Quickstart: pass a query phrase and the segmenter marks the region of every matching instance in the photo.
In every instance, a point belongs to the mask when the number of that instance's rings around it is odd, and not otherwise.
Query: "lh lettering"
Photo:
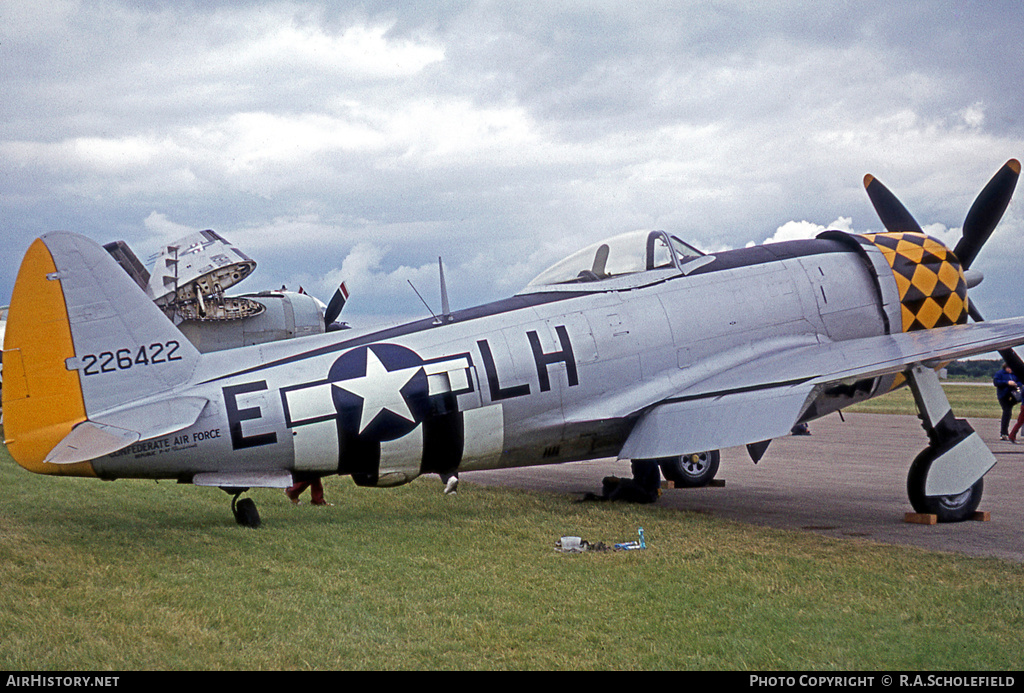
[[[552,353],[544,351],[537,331],[528,331],[526,335],[535,364],[540,392],[551,391],[549,370],[552,365],[559,363],[565,364],[567,383],[570,387],[579,385],[577,366],[569,335],[565,326],[560,325],[555,327],[555,332],[558,338],[560,348]],[[531,391],[530,385],[526,383],[502,386],[493,355],[488,342],[485,338],[477,342],[481,355],[488,384],[491,400],[496,401],[529,395]]]

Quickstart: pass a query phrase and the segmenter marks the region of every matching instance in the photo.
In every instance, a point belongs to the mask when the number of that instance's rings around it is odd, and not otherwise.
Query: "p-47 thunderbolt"
[[[1011,348],[1024,342],[1024,318],[984,322],[967,293],[981,278],[971,265],[1006,209],[1021,169],[1012,159],[988,183],[966,217],[962,238],[952,250],[925,234],[896,197],[870,175],[864,185],[887,230],[862,236],[831,230],[809,239],[706,254],[664,231],[628,232],[584,249],[549,268],[509,299],[380,330],[351,329],[202,353],[100,245],[81,235],[56,231],[33,241],[23,260],[13,291],[4,346],[3,412],[6,443],[15,461],[32,472],[70,476],[165,479],[226,489],[240,525],[260,524],[253,501],[238,496],[252,487],[278,487],[330,474],[350,475],[361,486],[394,486],[432,472],[449,478],[461,471],[545,464],[612,456],[659,467],[668,478],[690,485],[706,484],[718,468],[718,449],[744,444],[756,462],[771,441],[803,423],[904,385],[911,387],[930,443],[910,465],[907,486],[911,506],[950,522],[968,518],[980,502],[985,474],[996,460],[967,422],[954,417],[935,370],[954,359],[997,350],[1023,378],[1024,365]]]

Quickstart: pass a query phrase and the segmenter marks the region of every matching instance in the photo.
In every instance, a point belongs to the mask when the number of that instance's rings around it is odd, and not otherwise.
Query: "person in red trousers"
[[[317,477],[309,481],[300,481],[284,491],[293,504],[301,504],[299,497],[308,487],[311,492],[311,504],[321,506],[332,506],[333,504],[326,501],[324,497],[324,493],[321,478]]]
[[[1012,443],[1016,443],[1016,436],[1019,430],[1024,424],[1024,408],[1023,406],[1019,415],[1016,423],[1011,430],[1008,435],[1009,439]]]

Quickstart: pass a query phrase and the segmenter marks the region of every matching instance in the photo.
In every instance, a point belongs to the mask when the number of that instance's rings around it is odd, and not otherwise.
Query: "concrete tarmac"
[[[997,465],[986,475],[984,495],[979,510],[990,512],[991,521],[928,525],[906,523],[905,514],[913,511],[906,496],[906,477],[911,461],[928,443],[917,416],[846,413],[844,422],[837,413],[810,423],[811,436],[791,436],[773,441],[762,460],[754,466],[743,446],[722,450],[718,479],[726,482],[724,487],[665,490],[657,502],[659,506],[704,513],[748,524],[811,532],[838,538],[858,538],[882,543],[908,545],[925,549],[994,557],[1024,564],[1024,431],[1019,446],[999,439],[998,420],[980,419],[969,421],[997,457]],[[629,463],[609,458],[586,462],[460,474],[465,482],[565,494],[576,500],[587,492],[600,493],[604,476],[630,477]]]

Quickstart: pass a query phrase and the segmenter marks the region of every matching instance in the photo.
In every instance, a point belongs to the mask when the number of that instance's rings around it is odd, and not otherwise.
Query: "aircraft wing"
[[[1004,349],[1024,343],[1024,317],[821,344],[784,345],[749,357],[741,363],[728,362],[715,372],[707,372],[687,386],[645,409],[618,456],[625,459],[656,458],[765,441],[786,435],[817,397],[829,388],[905,371],[918,364],[933,368],[953,360]]]

